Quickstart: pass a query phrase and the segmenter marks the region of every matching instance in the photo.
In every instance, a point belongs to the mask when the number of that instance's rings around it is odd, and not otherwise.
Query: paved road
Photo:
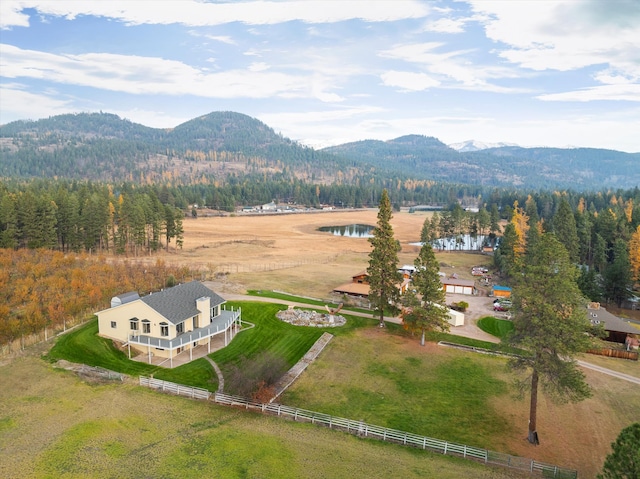
[[[284,304],[297,307],[309,308],[314,306],[307,303],[295,302],[280,299],[229,293],[224,293],[225,300],[234,301],[260,301],[264,302]],[[640,385],[640,378],[612,370],[583,361],[579,360],[576,362],[582,367],[592,370],[633,383]],[[479,337],[478,333],[479,332],[459,327],[457,328],[451,328],[449,332],[455,335],[485,340],[497,343],[500,340],[483,332],[481,333],[488,337]],[[356,316],[372,318],[371,313],[366,313],[351,311],[345,311],[345,313]],[[401,319],[397,317],[384,317],[385,322],[401,324]]]

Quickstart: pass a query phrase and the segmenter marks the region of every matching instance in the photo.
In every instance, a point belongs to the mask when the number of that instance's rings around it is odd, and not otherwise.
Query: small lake
[[[352,225],[336,226],[323,226],[319,228],[319,231],[325,232],[329,232],[336,236],[340,236],[358,238],[369,238],[373,236],[372,233],[374,226],[361,224],[350,224]]]

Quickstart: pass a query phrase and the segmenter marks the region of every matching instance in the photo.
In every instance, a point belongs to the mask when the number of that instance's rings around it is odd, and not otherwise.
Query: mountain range
[[[475,140],[465,140],[467,141],[452,144],[448,144],[449,147],[459,152],[468,152],[484,150],[492,148],[498,148],[508,146],[519,146],[515,144],[502,142],[498,143],[487,143]]]
[[[60,178],[142,182],[173,181],[184,183],[209,179],[221,180],[258,175],[275,179],[296,179],[313,183],[356,182],[378,174],[388,178],[430,180],[449,183],[512,188],[593,190],[637,187],[640,183],[640,154],[592,148],[524,148],[507,144],[493,145],[470,142],[448,146],[436,138],[420,135],[408,135],[387,141],[366,140],[315,150],[284,137],[257,119],[236,112],[214,112],[188,121],[171,129],[149,128],[106,112],[61,115],[35,121],[17,121],[0,126],[0,176],[6,178],[56,177]]]

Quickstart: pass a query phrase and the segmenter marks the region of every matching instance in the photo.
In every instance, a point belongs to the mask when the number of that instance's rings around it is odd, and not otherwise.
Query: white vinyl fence
[[[295,421],[307,422],[347,432],[358,436],[371,438],[465,458],[489,464],[511,468],[547,478],[566,479],[577,479],[578,475],[577,471],[525,458],[435,439],[420,435],[373,425],[366,423],[274,403],[260,403],[244,398],[216,392],[212,393],[203,389],[184,386],[164,381],[140,377],[140,384],[155,389],[195,398],[210,400],[222,405],[240,407],[291,419]]]

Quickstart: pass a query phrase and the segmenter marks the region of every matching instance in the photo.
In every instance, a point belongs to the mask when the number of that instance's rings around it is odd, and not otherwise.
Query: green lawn
[[[282,358],[288,367],[293,366],[311,347],[321,336],[326,331],[334,335],[348,335],[356,329],[366,326],[375,324],[375,320],[368,318],[356,317],[345,315],[347,319],[347,324],[341,327],[331,328],[319,328],[290,325],[277,319],[275,314],[287,306],[270,303],[249,302],[233,302],[233,306],[241,306],[243,319],[254,324],[254,328],[247,329],[237,335],[234,339],[226,348],[217,351],[210,356],[220,367],[226,378],[232,367],[245,359],[250,360],[263,353],[269,353],[271,357]]]
[[[295,302],[324,307],[327,303],[325,301],[283,293],[265,290],[248,290],[247,294],[252,296],[279,299],[287,301]],[[372,311],[367,309],[345,306],[344,311],[355,311],[368,314],[372,314]],[[338,306],[335,302],[328,305],[334,308]]]
[[[480,329],[492,335],[502,339],[506,337],[513,329],[513,324],[511,321],[499,319],[491,316],[487,316],[478,320],[477,324]]]
[[[101,367],[133,376],[144,375],[152,375],[156,378],[164,380],[207,389],[213,391],[217,390],[217,377],[208,361],[202,358],[173,369],[169,369],[129,360],[127,355],[113,346],[113,342],[109,340],[98,336],[98,325],[96,318],[75,331],[62,335],[57,341],[46,357],[52,361],[63,359],[77,363]]]
[[[240,479],[245,478],[337,479],[341,478],[366,479],[378,477],[413,479],[436,477],[440,479],[505,479],[514,477],[514,472],[500,468],[492,468],[470,461],[360,438],[333,430],[261,415],[243,410],[161,393],[129,384],[117,382],[96,385],[82,381],[72,374],[61,374],[34,357],[24,357],[0,368],[0,384],[17,386],[0,388],[0,477],[19,479],[65,478],[70,479],[135,478],[193,479],[206,478]]]
[[[406,347],[406,340],[383,331],[372,340],[370,332],[366,338],[335,338],[321,355],[283,396],[282,403],[342,417],[355,419],[378,425],[466,444],[500,450],[502,438],[511,426],[493,407],[495,397],[507,394],[507,384],[496,371],[504,371],[504,359],[480,355],[472,355],[452,350],[443,350],[433,355],[426,354],[421,350]]]
[[[289,367],[296,363],[308,350],[325,330],[338,335],[348,334],[355,329],[376,323],[373,319],[357,317],[349,317],[346,325],[339,328],[316,328],[293,326],[278,320],[275,316],[277,312],[287,306],[268,303],[252,302],[234,302],[228,304],[237,307],[241,307],[243,320],[253,323],[255,327],[242,332],[225,348],[210,355],[224,371],[227,364],[236,362],[242,357],[251,358],[263,352],[269,352],[275,356],[283,358]],[[53,361],[63,359],[77,363],[101,367],[133,376],[152,374],[156,378],[215,391],[217,387],[217,377],[208,361],[202,358],[172,369],[165,368],[129,360],[126,354],[114,347],[112,341],[99,337],[97,320],[94,319],[79,329],[61,336],[48,354],[48,358]]]

